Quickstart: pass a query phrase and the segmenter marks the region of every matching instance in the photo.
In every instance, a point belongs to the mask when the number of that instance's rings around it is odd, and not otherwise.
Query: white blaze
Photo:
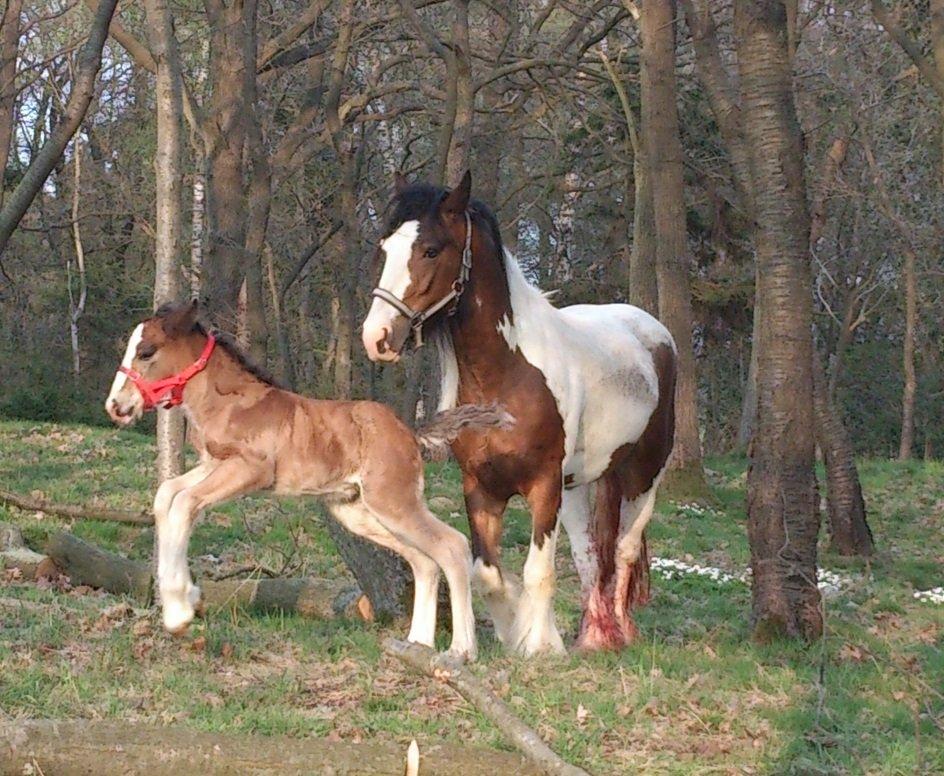
[[[122,368],[130,369],[138,346],[142,338],[144,324],[140,323],[133,331],[129,339],[123,359],[121,363]],[[128,377],[120,370],[116,372],[106,403],[106,406],[111,403],[126,384]]]
[[[419,223],[416,219],[402,223],[397,230],[381,242],[380,247],[384,255],[384,265],[378,286],[401,299],[411,284],[409,266],[413,245],[417,238],[419,230]],[[363,325],[364,343],[370,353],[373,344],[383,339],[385,329],[390,333],[393,322],[401,313],[388,303],[375,297]]]

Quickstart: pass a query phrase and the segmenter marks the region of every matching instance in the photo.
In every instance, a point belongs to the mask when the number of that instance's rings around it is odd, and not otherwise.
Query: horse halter
[[[215,347],[216,339],[212,334],[207,334],[207,341],[201,354],[196,361],[177,374],[154,381],[148,381],[136,370],[123,366],[119,366],[119,371],[125,374],[136,386],[144,402],[144,409],[149,410],[157,407],[170,408],[182,404],[184,387],[193,377],[204,369]]]
[[[423,343],[422,329],[427,320],[451,303],[452,307],[447,311],[447,315],[454,315],[458,302],[469,279],[472,263],[471,243],[472,239],[472,226],[470,213],[466,210],[464,214],[466,225],[466,236],[458,278],[453,282],[450,292],[441,299],[424,311],[415,311],[411,308],[401,299],[385,289],[377,287],[373,290],[371,296],[380,299],[393,307],[409,320],[416,348],[422,347]]]

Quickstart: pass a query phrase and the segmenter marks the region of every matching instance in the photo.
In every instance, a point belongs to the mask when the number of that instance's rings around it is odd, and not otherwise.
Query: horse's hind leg
[[[632,608],[649,603],[649,562],[645,536],[645,530],[653,514],[660,475],[652,483],[648,490],[632,499],[622,499],[620,510],[620,534],[615,553],[616,577],[614,591],[614,610],[621,630],[630,642],[637,633],[632,614]]]
[[[402,543],[413,547],[433,559],[445,574],[449,588],[452,619],[452,638],[449,653],[473,660],[477,656],[470,584],[471,558],[468,543],[463,535],[437,518],[418,495],[401,498],[393,497],[391,492],[372,488],[365,482],[363,488],[363,501],[375,518]]]
[[[414,600],[408,641],[433,647],[436,626],[438,589],[440,570],[436,562],[425,553],[399,539],[377,519],[359,498],[353,502],[330,504],[328,508],[334,517],[348,530],[398,554],[410,565],[414,578]]]

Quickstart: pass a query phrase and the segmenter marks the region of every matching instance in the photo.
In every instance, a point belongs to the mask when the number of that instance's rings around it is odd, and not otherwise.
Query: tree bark
[[[108,34],[108,28],[118,0],[101,0],[94,17],[88,39],[78,53],[77,64],[68,102],[62,115],[48,139],[32,161],[23,177],[0,211],[0,259],[14,230],[60,159],[67,145],[81,124],[95,93],[95,84],[101,64],[103,47]]]
[[[182,72],[172,15],[166,0],[146,0],[145,5],[150,49],[156,64],[155,102],[156,106],[157,136],[154,166],[156,179],[155,192],[155,278],[153,300],[155,309],[164,304],[181,302],[183,297],[182,279],[179,271],[182,230],[182,155],[183,151],[182,86]],[[157,410],[157,467],[158,484],[183,472],[185,439],[184,418],[180,407],[168,410]]]
[[[806,200],[801,133],[794,106],[784,3],[777,0],[735,0],[735,20],[744,131],[750,154],[756,223],[754,231],[761,321],[755,346],[758,350],[758,413],[748,478],[748,530],[753,570],[752,602],[755,639],[766,640],[784,635],[807,638],[819,637],[823,627],[817,579],[817,537],[819,525],[814,468],[812,350],[812,294],[809,255],[810,224]]]
[[[910,245],[906,245],[902,275],[904,289],[905,321],[902,356],[904,381],[902,395],[902,420],[898,459],[903,461],[911,458],[914,445],[915,421],[915,405],[917,384],[915,362],[915,340],[917,324],[916,254]]]
[[[469,0],[455,0],[452,32],[453,42],[452,56],[454,60],[455,76],[455,105],[446,166],[446,185],[453,186],[457,184],[470,166],[474,112],[474,89],[472,81],[472,72],[469,29]]]
[[[0,22],[0,206],[2,206],[5,190],[5,173],[8,162],[16,116],[16,63],[18,51],[20,23],[20,16],[22,8],[22,0],[7,0]]]
[[[254,91],[255,67],[255,34],[256,0],[239,0],[226,4],[219,0],[209,0],[206,4],[211,29],[209,75],[211,97],[203,130],[206,165],[206,209],[207,231],[201,291],[215,324],[230,333],[248,332],[247,320],[240,318],[240,294],[246,280],[247,263],[251,260],[246,251],[248,211],[247,171],[244,164],[249,122],[255,121],[255,107],[249,100]]]
[[[647,0],[642,9],[640,25],[643,42],[641,78],[642,100],[642,141],[646,149],[646,161],[649,167],[655,228],[654,232],[659,311],[659,317],[673,335],[677,346],[679,367],[676,391],[676,420],[675,443],[670,463],[681,494],[699,497],[708,493],[703,471],[698,416],[697,384],[692,337],[692,313],[683,175],[683,155],[680,137],[676,99],[675,56],[675,0]]]
[[[866,509],[854,456],[853,446],[836,408],[830,399],[825,372],[820,354],[813,346],[814,413],[817,442],[823,454],[827,483],[827,508],[832,550],[844,556],[871,556],[874,550],[873,536],[866,520]]]

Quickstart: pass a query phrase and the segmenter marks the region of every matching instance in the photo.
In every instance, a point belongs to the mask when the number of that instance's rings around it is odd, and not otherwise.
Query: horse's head
[[[105,404],[105,410],[115,423],[124,426],[130,425],[140,418],[144,410],[154,406],[135,382],[136,378],[145,385],[152,384],[180,373],[193,361],[193,344],[190,340],[195,330],[197,315],[196,302],[169,308],[163,308],[154,316],[138,324],[130,335],[122,362],[115,376]]]
[[[396,361],[413,328],[421,326],[426,317],[447,308],[457,297],[452,291],[461,290],[464,253],[468,253],[471,226],[466,214],[470,198],[471,176],[467,170],[458,187],[448,192],[426,185],[409,185],[398,175],[391,220],[377,250],[377,258],[382,264],[382,271],[372,304],[362,327],[363,344],[371,361]]]

